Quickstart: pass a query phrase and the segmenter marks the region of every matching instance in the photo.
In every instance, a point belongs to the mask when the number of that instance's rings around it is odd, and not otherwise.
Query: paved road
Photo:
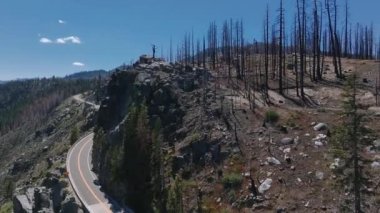
[[[93,143],[93,139],[94,133],[92,133],[76,142],[70,150],[69,150],[67,158],[66,163],[67,170],[69,174],[69,179],[75,191],[79,198],[82,202],[87,210],[91,213],[101,213],[124,212],[133,212],[128,209],[123,210],[114,202],[111,204],[110,200],[106,197],[105,193],[100,190],[100,186],[96,185],[93,181],[97,179],[97,175],[92,172],[91,156],[91,152]],[[99,106],[92,103],[84,100],[81,95],[76,95],[73,97],[76,101],[85,103],[95,107],[97,110]]]
[[[109,213],[113,212],[111,209],[111,205],[105,195],[101,190],[100,192],[100,187],[93,183],[97,176],[91,171],[92,166],[91,163],[91,150],[93,143],[93,132],[76,143],[68,153],[67,162],[67,169],[69,174],[69,178],[72,185],[79,198],[83,203],[90,213]]]

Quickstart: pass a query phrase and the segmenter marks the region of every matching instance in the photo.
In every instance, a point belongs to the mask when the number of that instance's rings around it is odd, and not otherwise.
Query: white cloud
[[[85,66],[85,64],[81,62],[73,62],[72,65],[75,66],[81,67]]]
[[[50,44],[48,43],[53,43],[53,41],[48,38],[44,37],[42,37],[39,41],[41,42],[39,43]]]
[[[56,39],[56,43],[61,44],[71,43],[76,44],[81,44],[81,41],[79,37],[75,36],[70,36],[68,37],[60,38]]]
[[[56,43],[60,44],[64,44],[67,42],[62,38],[58,38],[56,41]]]
[[[66,24],[67,22],[63,20],[59,19],[58,22],[60,24]]]

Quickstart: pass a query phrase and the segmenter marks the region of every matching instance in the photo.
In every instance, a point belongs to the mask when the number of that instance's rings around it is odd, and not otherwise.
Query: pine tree
[[[128,114],[128,118],[126,122],[125,129],[124,144],[123,142],[124,150],[123,160],[124,164],[123,169],[124,182],[127,183],[127,190],[129,194],[126,198],[126,202],[137,212],[151,212],[152,210],[151,172],[151,136],[146,106],[143,105],[136,108],[131,108]]]
[[[8,177],[6,178],[5,178],[2,184],[0,190],[1,188],[0,195],[1,195],[6,199],[12,199],[13,193],[15,189],[15,184],[12,178]]]
[[[101,153],[98,153],[99,150],[104,150],[104,146],[106,141],[106,137],[103,129],[98,127],[97,127],[94,132],[93,145],[92,158],[93,166],[96,172],[100,170],[99,166],[100,163]],[[94,162],[98,162],[99,164],[94,164]]]
[[[70,144],[73,144],[78,140],[79,136],[79,130],[77,126],[76,125],[71,129],[70,140]]]
[[[362,176],[360,171],[359,162],[360,158],[359,151],[359,146],[361,142],[362,132],[362,125],[361,127],[362,115],[358,111],[358,105],[356,97],[357,93],[356,83],[357,79],[355,73],[353,76],[349,76],[343,97],[344,99],[343,103],[343,107],[344,111],[342,115],[344,120],[342,125],[337,128],[334,133],[332,142],[334,147],[334,152],[339,154],[344,158],[346,162],[346,166],[351,168],[354,170],[353,175],[354,201],[355,199],[354,205],[355,213],[361,213],[361,192],[360,192],[362,181],[361,182]],[[345,178],[350,179],[350,176]]]
[[[163,162],[163,158],[161,149],[162,145],[161,124],[160,118],[156,122],[154,127],[152,131],[152,143],[151,162],[151,166],[152,170],[151,171],[152,183],[153,201],[154,209],[159,212],[166,212],[166,201],[165,180],[163,166],[164,166]]]
[[[361,124],[362,116],[358,112],[358,106],[356,98],[357,94],[356,83],[357,77],[355,74],[349,78],[347,84],[346,90],[344,96],[345,100],[344,103],[344,107],[345,125],[347,129],[347,134],[349,141],[349,146],[351,155],[354,162],[353,169],[354,167],[354,176],[353,180],[355,201],[355,213],[361,213],[361,195],[360,191],[361,185],[361,177],[359,165],[359,148]]]
[[[171,187],[170,188],[168,195],[167,212],[170,213],[182,213],[184,212],[183,208],[182,195],[182,181],[180,177],[178,176],[176,176],[175,180]]]

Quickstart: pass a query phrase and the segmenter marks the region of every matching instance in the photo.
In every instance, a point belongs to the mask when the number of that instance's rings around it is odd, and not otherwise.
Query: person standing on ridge
[[[153,58],[154,59],[155,59],[156,47],[157,46],[153,44],[152,46]]]

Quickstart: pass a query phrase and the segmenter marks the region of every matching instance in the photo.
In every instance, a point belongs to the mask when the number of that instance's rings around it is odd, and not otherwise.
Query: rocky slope
[[[80,134],[84,134],[93,126],[95,119],[95,109],[90,105],[79,102],[73,98],[69,98],[63,102],[49,114],[42,124],[32,128],[28,128],[28,123],[14,131],[2,136],[0,145],[5,154],[1,155],[0,168],[1,166],[0,180],[2,184],[1,191],[0,202],[6,206],[9,205],[9,199],[13,196],[13,204],[14,212],[35,212],[39,211],[50,212],[82,212],[80,203],[76,200],[67,178],[65,162],[67,152],[70,147],[70,137],[73,127],[78,127]],[[22,136],[14,140],[17,135]]]
[[[150,126],[153,126],[156,120],[160,119],[162,128],[162,135],[164,139],[163,149],[169,149],[164,152],[170,152],[169,148],[176,144],[187,136],[192,134],[197,135],[196,130],[201,128],[196,124],[198,121],[196,116],[199,115],[200,105],[196,106],[186,103],[190,99],[197,98],[200,104],[200,97],[201,86],[207,79],[210,75],[206,70],[187,67],[180,65],[171,65],[159,60],[155,61],[147,62],[142,58],[139,63],[135,64],[134,68],[129,70],[114,73],[108,87],[108,97],[102,103],[99,113],[98,122],[98,126],[106,132],[106,141],[98,146],[95,143],[93,153],[93,164],[99,175],[99,179],[107,192],[123,203],[128,193],[127,187],[125,181],[116,181],[111,177],[113,172],[111,152],[115,149],[121,149],[123,146],[123,138],[125,134],[126,122],[131,108],[142,104],[146,106],[148,114]],[[194,158],[197,162],[209,148],[205,141],[200,141],[194,144],[195,153]],[[139,171],[136,171],[135,177],[139,177]],[[191,114],[195,115],[191,118],[187,117]]]
[[[217,73],[200,68],[194,68],[177,64],[168,64],[162,61],[143,57],[130,69],[114,73],[108,87],[108,96],[102,103],[99,114],[98,129],[105,133],[99,143],[94,145],[93,162],[104,190],[121,203],[127,204],[132,189],[124,177],[115,181],[115,162],[120,161],[126,142],[128,124],[130,113],[136,106],[143,105],[147,107],[148,129],[152,128],[157,119],[161,120],[163,142],[161,148],[164,157],[164,165],[161,173],[164,178],[164,186],[170,188],[176,176],[182,177],[183,195],[182,202],[185,212],[198,212],[202,210],[208,212],[337,212],[349,209],[352,203],[352,184],[345,179],[352,170],[344,167],[344,161],[332,153],[335,127],[341,123],[340,104],[335,94],[328,96],[319,93],[323,86],[310,87],[309,91],[318,94],[311,97],[316,104],[308,108],[303,107],[271,90],[269,94],[270,105],[264,102],[259,92],[243,93],[244,82],[219,78]],[[375,176],[379,170],[378,161],[379,151],[376,140],[380,125],[376,122],[373,95],[358,99],[362,108],[372,107],[372,111],[365,111],[365,125],[368,130],[361,146],[361,154],[368,157],[361,165],[366,181],[363,187],[364,208],[369,212],[376,212],[379,201],[379,178]],[[143,178],[142,165],[136,165],[132,175]],[[342,93],[342,85],[328,85],[329,88]],[[373,94],[364,89],[361,94]],[[276,118],[267,119],[276,113]]]

